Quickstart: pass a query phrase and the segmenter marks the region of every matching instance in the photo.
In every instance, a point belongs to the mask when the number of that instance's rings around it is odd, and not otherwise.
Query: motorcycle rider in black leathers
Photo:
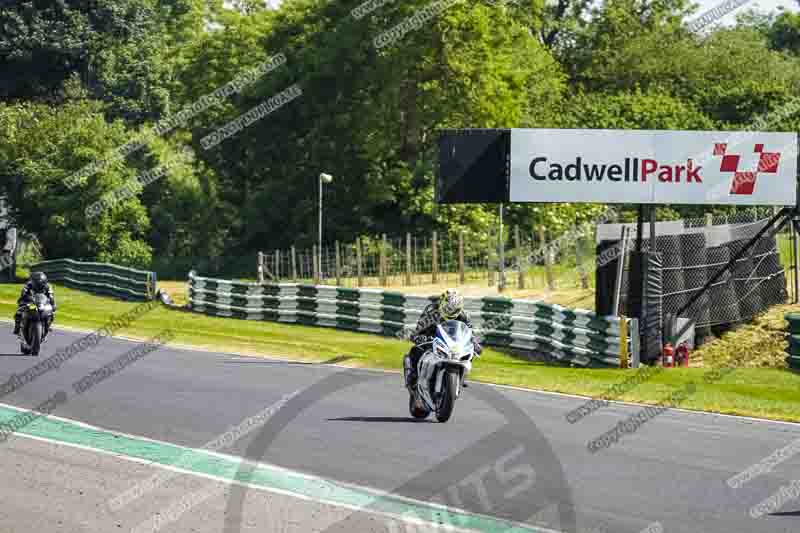
[[[468,315],[464,310],[464,299],[455,289],[449,289],[442,294],[438,303],[430,303],[424,310],[418,321],[416,329],[411,336],[411,341],[415,344],[404,358],[404,372],[406,380],[406,386],[411,390],[416,386],[418,359],[425,353],[426,349],[418,344],[431,340],[436,331],[436,326],[448,320],[455,320],[463,322],[471,329],[474,329]],[[476,354],[480,354],[482,349],[478,341],[474,340]]]
[[[43,294],[47,296],[53,309],[53,314],[50,323],[46,325],[45,332],[49,332],[52,321],[55,315],[56,307],[56,302],[52,288],[48,284],[46,275],[41,272],[35,272],[30,275],[30,279],[23,287],[20,298],[18,300],[18,308],[15,317],[14,335],[20,335],[20,326],[23,309],[23,305],[32,301],[35,294]]]

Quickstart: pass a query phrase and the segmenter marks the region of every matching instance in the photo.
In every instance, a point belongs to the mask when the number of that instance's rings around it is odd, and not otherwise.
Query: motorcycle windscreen
[[[464,322],[452,320],[445,322],[439,326],[439,333],[438,335],[447,346],[450,352],[454,352],[462,355],[472,348],[472,333],[470,329]]]

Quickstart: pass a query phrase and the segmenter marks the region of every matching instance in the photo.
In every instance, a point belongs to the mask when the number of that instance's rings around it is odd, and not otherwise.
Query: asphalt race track
[[[787,501],[776,513],[755,519],[749,509],[800,477],[800,460],[793,458],[735,490],[726,484],[727,480],[800,436],[800,426],[674,410],[664,413],[609,448],[590,454],[586,444],[641,408],[633,406],[609,406],[571,425],[564,415],[583,403],[584,399],[471,384],[458,401],[453,419],[446,424],[415,422],[408,417],[407,396],[398,374],[345,369],[329,365],[304,364],[169,348],[154,351],[79,395],[71,385],[137,345],[109,338],[1,399],[4,405],[31,409],[64,390],[69,400],[57,406],[50,421],[64,419],[38,436],[14,435],[0,445],[0,469],[6,477],[0,487],[0,532],[5,533],[34,531],[131,531],[187,494],[211,485],[216,490],[171,524],[149,529],[175,532],[310,531],[394,532],[431,530],[431,525],[395,521],[378,506],[359,512],[335,502],[354,501],[365,493],[386,492],[397,498],[393,506],[441,504],[486,517],[532,525],[530,531],[637,533],[641,531],[747,533],[799,531],[800,499]],[[160,453],[171,444],[197,449],[283,398],[286,403],[267,423],[219,451],[229,463],[234,455],[283,468],[263,483],[283,490],[246,489],[220,480],[225,475],[177,475],[120,510],[111,510],[107,502],[137,482],[167,470],[119,449],[142,450],[149,444],[140,438],[157,440],[144,453]],[[38,358],[20,356],[8,323],[0,340],[0,385],[84,335],[55,331]],[[529,419],[524,425],[497,409],[499,404]],[[126,435],[108,437],[107,432],[71,425],[70,420]],[[480,517],[461,526],[490,523]],[[313,497],[324,484],[327,497]]]

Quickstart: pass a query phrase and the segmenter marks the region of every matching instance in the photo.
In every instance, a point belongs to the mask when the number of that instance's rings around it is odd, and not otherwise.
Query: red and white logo
[[[733,154],[727,154],[727,143],[714,143],[713,155],[722,157],[720,165],[720,172],[733,172],[734,176],[730,192],[730,194],[741,195],[752,195],[754,190],[758,174],[762,173],[777,174],[781,153],[779,152],[764,152],[764,144],[755,144],[754,148],[754,152],[759,154],[758,164],[756,170],[739,170],[739,164],[742,156]]]

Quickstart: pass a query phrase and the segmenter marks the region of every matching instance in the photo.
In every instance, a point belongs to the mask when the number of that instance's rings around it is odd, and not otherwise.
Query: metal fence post
[[[505,257],[504,255],[505,247],[503,219],[504,206],[501,202],[499,209],[499,227],[498,250],[499,280],[498,289],[500,293],[506,288],[505,267]]]
[[[518,275],[518,289],[524,289],[525,287],[524,269],[523,262],[523,254],[521,245],[520,238],[519,226],[515,226],[514,230],[515,242],[515,249],[516,256]]]
[[[624,225],[621,230],[621,247],[618,259],[615,281],[613,304],[612,314],[619,316],[621,313],[619,308],[621,301],[622,279],[624,272],[624,266],[627,254],[628,244],[628,228]]]
[[[275,253],[275,266],[274,271],[272,277],[272,281],[276,282],[280,280],[280,250],[276,250]]]
[[[264,267],[263,268],[264,260],[264,255],[262,252],[258,252],[257,267],[257,279],[259,284],[263,284],[264,280],[264,271],[263,273]]]
[[[794,287],[794,303],[798,303],[798,299],[800,294],[800,250],[797,227],[794,220],[792,226],[792,242],[794,269],[793,283]]]

